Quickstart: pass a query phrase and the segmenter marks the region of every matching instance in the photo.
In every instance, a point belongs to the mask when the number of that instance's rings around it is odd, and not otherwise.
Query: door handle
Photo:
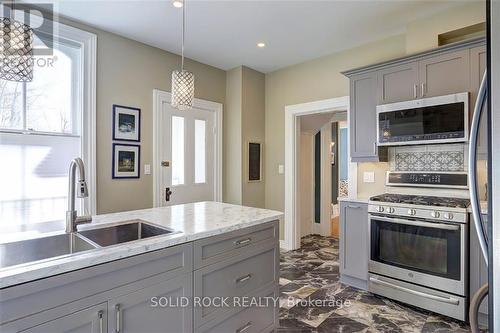
[[[482,218],[480,211],[480,202],[477,187],[477,181],[476,177],[477,173],[477,165],[476,161],[477,157],[477,143],[480,121],[481,115],[486,98],[486,92],[488,83],[487,80],[487,72],[485,72],[482,79],[478,95],[476,100],[471,127],[469,150],[469,172],[468,176],[469,186],[469,190],[471,198],[471,204],[473,220],[483,256],[487,266],[488,264],[488,246],[486,233],[483,227]]]
[[[115,333],[120,333],[121,331],[121,309],[120,304],[116,304],[115,306],[116,316],[116,328]]]
[[[238,240],[234,242],[235,246],[238,246],[245,245],[251,242],[252,239],[249,237],[247,238]]]
[[[101,310],[99,311],[98,312],[99,328],[99,333],[104,333],[103,330],[103,311]]]
[[[417,97],[417,84],[414,84],[413,87],[413,95],[414,99],[417,99],[418,95]]]
[[[425,95],[426,85],[425,83],[421,83],[421,97],[424,97]]]
[[[253,322],[249,322],[243,326],[235,331],[235,333],[242,333],[249,329],[253,324],[251,323]]]
[[[172,192],[169,187],[166,187],[165,190],[165,201],[168,202],[170,201],[170,197],[172,194]]]
[[[243,276],[242,276],[236,279],[235,282],[236,283],[242,283],[248,281],[252,276],[252,274],[248,274]]]

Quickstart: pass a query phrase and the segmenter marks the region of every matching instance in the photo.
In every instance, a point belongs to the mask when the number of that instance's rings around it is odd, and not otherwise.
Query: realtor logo
[[[11,1],[1,2],[0,9],[0,51],[4,54],[8,53],[13,56],[17,53],[22,52],[22,48],[31,47],[33,56],[53,56],[54,34],[54,19],[53,4],[49,3],[42,3],[30,4]]]

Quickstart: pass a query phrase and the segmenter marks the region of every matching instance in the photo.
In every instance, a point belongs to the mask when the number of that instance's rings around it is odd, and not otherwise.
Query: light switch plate
[[[284,166],[283,164],[279,164],[278,167],[278,174],[284,174]]]
[[[363,175],[363,179],[364,183],[374,183],[375,181],[375,176],[374,172],[364,172]]]
[[[146,175],[150,175],[151,173],[151,165],[149,164],[145,164],[144,167],[144,174]]]

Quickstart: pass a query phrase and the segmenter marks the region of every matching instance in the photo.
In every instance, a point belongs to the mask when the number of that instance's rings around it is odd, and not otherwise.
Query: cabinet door
[[[107,303],[103,303],[96,306],[79,311],[68,315],[45,323],[23,331],[25,333],[103,333],[107,331]]]
[[[480,46],[471,49],[470,52],[470,71],[471,79],[470,120],[472,120],[473,113],[482,78],[486,68],[487,57],[486,46]],[[478,159],[487,159],[487,148],[488,144],[487,137],[488,133],[486,109],[486,104],[482,112],[482,117],[480,121],[480,127],[477,146]]]
[[[479,240],[476,231],[475,225],[471,213],[470,218],[470,228],[469,226],[470,239],[469,250],[470,254],[469,269],[470,273],[469,277],[470,291],[470,298],[474,297],[473,296],[482,285],[488,283],[488,269],[480,248]],[[483,301],[478,311],[486,315],[488,312],[488,296]],[[483,219],[487,217],[484,215]]]
[[[187,274],[135,292],[118,297],[108,302],[109,324],[109,332],[132,333],[154,333],[163,332],[168,333],[191,332],[192,328],[192,306],[183,307],[182,301],[188,299],[191,301],[192,293],[192,274]]]
[[[420,93],[421,97],[430,97],[465,92],[469,91],[470,87],[469,54],[469,49],[457,51],[443,54],[422,59],[419,63],[419,80],[421,84],[420,89]]]
[[[340,270],[341,274],[353,277],[366,281],[368,273],[368,219],[367,204],[348,202],[341,202],[340,251]]]
[[[377,78],[378,92],[378,104],[384,104],[410,100],[418,98],[418,62],[413,62],[382,69],[377,73],[378,79]]]
[[[377,72],[371,72],[358,75],[352,77],[350,83],[350,141],[351,157],[353,162],[374,161],[378,161],[378,151],[376,143],[376,130],[377,126],[376,111],[377,99],[376,95],[377,83]]]

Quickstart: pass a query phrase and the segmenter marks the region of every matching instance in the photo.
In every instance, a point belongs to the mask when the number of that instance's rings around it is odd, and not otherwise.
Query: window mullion
[[[27,96],[26,98],[27,92],[27,84],[28,83],[24,82],[22,84],[22,108],[23,126],[23,130],[27,130]]]

